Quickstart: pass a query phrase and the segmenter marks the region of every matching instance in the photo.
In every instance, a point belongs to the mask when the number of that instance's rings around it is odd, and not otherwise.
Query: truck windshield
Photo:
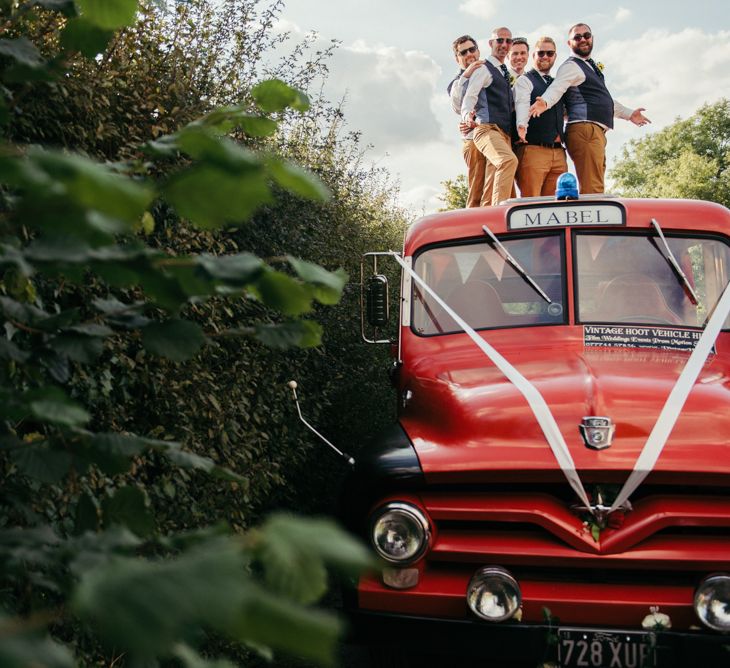
[[[501,240],[504,246],[550,299],[550,304],[529,284],[488,240],[475,243],[431,248],[419,254],[414,261],[414,270],[450,307],[474,329],[517,327],[532,325],[564,324],[566,315],[564,311],[565,291],[562,233],[552,233],[544,235]],[[430,296],[414,284],[412,323],[416,332],[423,335],[432,335],[458,332],[462,329]]]
[[[727,244],[717,239],[665,235],[667,244],[699,303],[695,304],[684,281],[667,259],[663,244],[656,234],[613,234],[607,235],[578,232],[575,236],[575,251],[577,295],[577,318],[582,323],[616,323],[649,324],[701,327],[719,298],[727,282],[730,265],[730,249]]]

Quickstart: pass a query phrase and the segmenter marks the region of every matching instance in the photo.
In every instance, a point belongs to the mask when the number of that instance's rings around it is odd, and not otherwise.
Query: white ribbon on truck
[[[701,371],[730,312],[730,283],[728,283],[701,336],[670,393],[650,434],[635,464],[632,472],[611,506],[609,513],[619,508],[630,496],[653,469],[683,408],[687,398]]]
[[[589,508],[590,502],[578,475],[571,454],[560,430],[545,400],[535,386],[530,382],[495,349],[478,334],[406,264],[399,254],[392,253],[393,257],[410,276],[417,283],[443,308],[495,365],[515,386],[523,395],[536,418],[564,475],[583,503]]]
[[[698,342],[668,397],[655,425],[636,462],[632,472],[611,506],[609,513],[622,506],[655,466],[691,390],[712,349],[725,321],[730,313],[730,283],[728,283]],[[574,462],[564,438],[545,400],[535,386],[528,380],[470,326],[413,271],[398,253],[390,252],[404,271],[433,298],[523,395],[539,424],[562,472],[587,509],[592,507],[576,469]]]

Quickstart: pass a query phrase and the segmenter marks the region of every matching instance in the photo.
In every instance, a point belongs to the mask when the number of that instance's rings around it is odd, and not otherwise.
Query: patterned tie
[[[501,70],[504,78],[508,85],[509,86],[511,86],[511,82],[510,75],[507,68],[505,64],[502,64],[500,67]]]
[[[551,75],[547,74],[542,76],[545,82],[549,85],[552,83],[553,79],[553,78]]]
[[[594,60],[592,58],[588,58],[586,62],[588,62],[593,69],[600,78],[603,79],[604,77],[603,73],[601,71],[598,67]]]

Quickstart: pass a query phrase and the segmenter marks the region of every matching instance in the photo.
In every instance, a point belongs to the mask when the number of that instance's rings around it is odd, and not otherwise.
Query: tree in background
[[[219,383],[228,361],[242,373],[241,386],[257,379],[249,370],[259,359],[250,352],[241,363],[240,347],[263,343],[278,350],[318,344],[322,326],[301,316],[338,301],[346,276],[286,254],[261,260],[224,227],[241,225],[258,206],[293,199],[286,228],[300,227],[309,200],[329,206],[324,183],[270,148],[281,125],[297,126],[291,113],[308,111],[307,97],[279,80],[251,86],[244,101],[215,111],[181,85],[169,113],[185,122],[161,121],[169,109],[141,83],[155,81],[153,54],[169,65],[171,46],[127,51],[118,46],[135,31],[116,31],[135,20],[136,0],[37,0],[0,3],[5,35],[0,41],[3,89],[0,118],[7,128],[0,152],[1,211],[0,300],[5,336],[0,339],[0,476],[0,578],[2,582],[0,662],[4,666],[71,666],[73,662],[148,665],[163,657],[194,667],[232,665],[200,657],[214,635],[268,651],[279,648],[324,663],[330,662],[338,626],[332,617],[307,607],[324,593],[327,564],[352,574],[369,562],[363,550],[326,522],[274,517],[259,528],[233,534],[223,527],[205,528],[211,519],[225,519],[243,531],[252,520],[240,507],[262,480],[256,471],[268,465],[256,460],[221,402],[239,387]],[[88,81],[90,90],[106,99],[73,110]],[[208,488],[227,505],[206,505]],[[247,137],[254,150],[228,138],[230,134]],[[232,450],[247,465],[228,467]],[[95,163],[87,155],[117,160]],[[102,72],[113,61],[113,75]],[[86,154],[51,147],[82,149]]]
[[[444,211],[461,208],[465,208],[468,200],[468,183],[464,174],[459,174],[455,179],[451,180],[442,181],[441,184],[444,188],[444,193],[438,198],[447,205],[439,211]]]
[[[704,105],[688,119],[679,119],[671,125],[656,133],[639,140],[633,140],[624,148],[622,157],[609,174],[623,195],[631,197],[659,197],[704,199],[730,206],[730,100],[722,99],[717,102]]]
[[[395,203],[397,192],[383,171],[366,167],[357,132],[347,132],[343,112],[318,96],[332,45],[320,46],[312,34],[293,46],[272,27],[283,3],[254,0],[229,0],[219,3],[192,0],[182,3],[144,3],[135,23],[116,34],[96,58],[83,58],[79,50],[98,53],[76,34],[86,35],[86,25],[72,22],[36,7],[23,29],[36,40],[48,61],[65,63],[65,76],[48,83],[39,78],[19,84],[23,113],[9,115],[8,135],[18,142],[46,141],[107,160],[144,163],[150,150],[165,151],[156,140],[212,110],[214,104],[250,104],[256,83],[273,74],[295,87],[316,91],[306,112],[283,109],[266,121],[240,114],[230,135],[247,147],[310,168],[334,195],[325,201],[311,200],[277,180],[249,224],[222,228],[193,226],[168,202],[155,202],[140,228],[146,242],[155,249],[177,253],[235,253],[245,249],[287,267],[286,255],[294,248],[301,259],[358,277],[361,252],[399,246],[407,218]],[[141,466],[136,472],[137,484],[155,481],[148,491],[158,510],[159,526],[195,525],[223,519],[243,530],[259,519],[266,508],[281,507],[321,510],[334,500],[343,465],[320,449],[298,422],[285,384],[292,376],[299,380],[306,413],[332,440],[345,444],[354,455],[367,434],[391,421],[394,407],[387,390],[388,351],[364,347],[359,339],[359,293],[357,283],[347,283],[340,303],[324,308],[315,303],[309,318],[324,329],[323,345],[313,350],[265,349],[251,339],[225,336],[217,332],[250,326],[261,320],[278,321],[252,290],[231,303],[213,300],[189,305],[211,343],[186,362],[176,364],[150,356],[128,341],[107,341],[104,354],[95,362],[96,374],[78,379],[75,391],[113,426],[176,442],[245,475],[246,481],[236,487]],[[211,198],[204,183],[196,192],[188,182],[178,190],[190,190],[215,218],[230,198]],[[174,156],[155,163],[161,179],[178,165]],[[235,189],[238,204],[253,201],[243,189]],[[48,6],[71,5],[53,1]]]

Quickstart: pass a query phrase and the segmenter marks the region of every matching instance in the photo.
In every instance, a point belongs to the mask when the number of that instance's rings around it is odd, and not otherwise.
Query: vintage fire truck
[[[630,199],[575,195],[576,199],[518,198],[498,206],[439,213],[420,219],[408,228],[402,252],[368,253],[363,269],[364,338],[393,346],[392,379],[398,398],[398,423],[361,452],[345,487],[342,509],[348,525],[365,537],[386,566],[361,578],[348,603],[356,636],[391,649],[406,648],[422,655],[473,656],[481,666],[552,663],[561,667],[730,666],[730,289],[730,210],[702,201]],[[386,262],[400,270],[398,337],[385,336],[390,316]]]

